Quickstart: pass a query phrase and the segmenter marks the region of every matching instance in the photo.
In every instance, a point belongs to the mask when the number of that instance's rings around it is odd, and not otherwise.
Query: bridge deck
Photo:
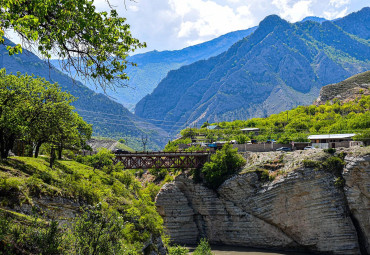
[[[122,162],[125,169],[138,169],[161,168],[198,168],[204,165],[208,161],[210,157],[210,153],[206,152],[135,152],[137,153],[116,154],[115,163]]]

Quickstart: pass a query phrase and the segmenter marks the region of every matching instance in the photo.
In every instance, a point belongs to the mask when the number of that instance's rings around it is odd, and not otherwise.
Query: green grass
[[[11,225],[16,228],[20,221],[31,221],[32,216],[14,212],[11,208],[27,205],[33,207],[40,203],[39,197],[52,197],[65,198],[77,202],[83,206],[89,205],[94,206],[101,204],[105,210],[119,212],[125,223],[131,230],[125,234],[125,243],[129,243],[138,248],[138,253],[150,236],[157,236],[163,234],[163,222],[156,210],[153,192],[159,189],[149,185],[144,188],[131,171],[124,171],[116,167],[109,173],[91,167],[71,160],[57,160],[51,170],[48,158],[13,157],[0,162],[0,216],[4,215],[8,218]],[[50,215],[45,210],[52,212],[58,212],[54,205],[47,205],[46,208],[37,211],[39,217],[43,220],[43,215]],[[61,215],[61,219],[66,219]]]

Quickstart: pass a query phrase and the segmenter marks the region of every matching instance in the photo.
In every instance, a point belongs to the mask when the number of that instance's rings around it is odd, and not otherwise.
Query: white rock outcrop
[[[370,156],[366,157],[346,157],[347,165],[344,170],[343,177],[346,181],[344,189],[335,184],[336,177],[332,173],[306,168],[300,168],[292,171],[283,178],[267,183],[260,183],[257,173],[249,173],[235,176],[226,181],[216,192],[207,188],[202,184],[197,184],[184,175],[178,176],[175,181],[163,186],[156,199],[158,210],[163,218],[167,233],[175,243],[188,244],[195,244],[198,239],[206,236],[211,243],[255,247],[304,250],[337,254],[369,254],[370,213]]]

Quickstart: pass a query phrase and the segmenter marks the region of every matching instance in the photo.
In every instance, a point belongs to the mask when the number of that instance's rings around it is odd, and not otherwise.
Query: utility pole
[[[143,133],[141,136],[141,138],[143,145],[143,149],[144,153],[146,150],[146,146],[148,139],[147,134],[144,135]]]

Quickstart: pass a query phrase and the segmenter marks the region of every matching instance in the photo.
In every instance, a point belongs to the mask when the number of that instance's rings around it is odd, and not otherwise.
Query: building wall
[[[273,151],[281,147],[287,147],[292,148],[291,145],[292,144],[279,144],[273,143],[275,144],[233,144],[233,147],[238,149],[239,152],[251,151],[252,152],[264,152]]]

